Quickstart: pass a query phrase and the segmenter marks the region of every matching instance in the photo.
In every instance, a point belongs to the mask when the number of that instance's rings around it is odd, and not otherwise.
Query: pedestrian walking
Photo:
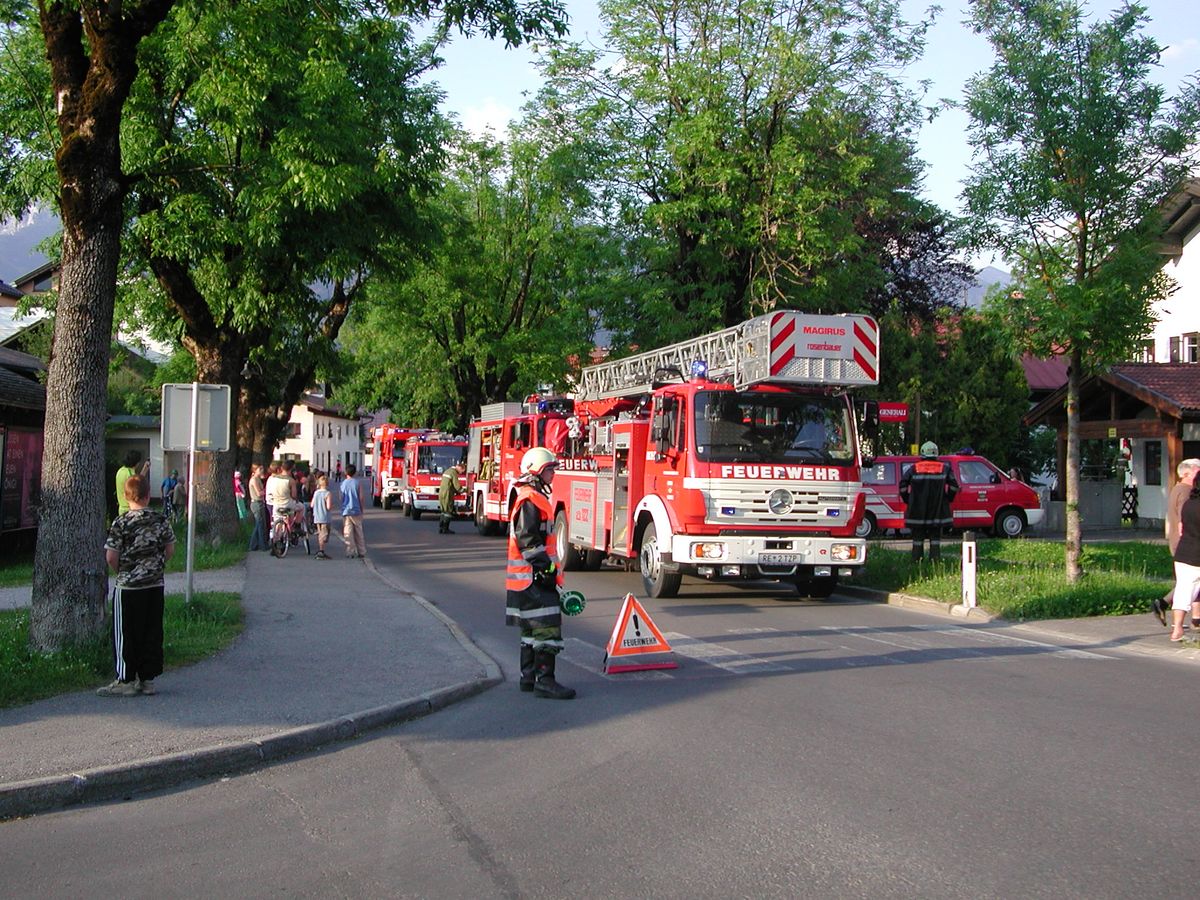
[[[247,517],[247,511],[246,496],[241,473],[239,470],[235,470],[233,476],[233,489],[236,507],[237,507],[239,521]]]
[[[1200,459],[1190,458],[1180,462],[1177,467],[1178,482],[1172,487],[1168,498],[1165,521],[1165,538],[1173,560],[1180,538],[1180,527],[1182,507],[1189,497],[1196,476],[1200,469]],[[1163,626],[1167,626],[1167,611],[1173,607],[1174,587],[1162,598],[1155,599],[1152,603],[1152,610]],[[1194,628],[1200,625],[1200,603],[1194,603],[1192,609],[1192,624]]]
[[[953,521],[950,505],[959,488],[949,464],[938,460],[938,446],[930,440],[920,447],[921,457],[902,476],[899,487],[899,495],[906,505],[905,526],[910,530],[912,539],[912,560],[921,560],[924,555],[924,543],[928,539],[930,559],[940,559],[940,542],[942,530],[952,525]]]
[[[311,502],[312,515],[318,541],[317,559],[329,559],[326,549],[330,531],[332,504],[332,496],[328,488],[328,480],[326,476],[322,475],[317,478],[317,488],[314,492]]]
[[[357,470],[355,464],[347,464],[346,475],[340,486],[340,491],[343,537],[345,543],[347,558],[366,558],[363,529],[363,512],[364,508],[362,486],[356,475]]]
[[[111,524],[105,544],[106,562],[117,575],[113,595],[112,632],[116,679],[96,691],[100,696],[130,696],[155,693],[154,679],[163,671],[164,568],[174,551],[175,535],[164,515],[149,508],[150,494],[149,482],[144,476],[132,475],[123,484],[128,509]]]
[[[269,542],[267,536],[267,517],[265,503],[265,484],[262,465],[256,463],[251,465],[250,476],[247,487],[250,504],[250,512],[252,520],[252,528],[248,547],[248,551],[269,550]]]
[[[439,488],[439,495],[440,518],[439,533],[446,534],[454,534],[450,526],[456,512],[454,506],[457,495],[463,490],[461,478],[465,471],[465,463],[459,462],[446,468],[443,473]]]
[[[1171,642],[1183,640],[1185,618],[1192,609],[1200,587],[1200,487],[1194,483],[1181,509],[1180,516],[1180,538],[1173,555],[1176,583],[1173,595]]]
[[[559,594],[563,578],[551,523],[553,512],[548,499],[557,464],[556,456],[545,447],[533,447],[523,455],[520,466],[521,476],[516,482],[517,493],[510,512],[506,582],[506,624],[520,627],[520,690],[551,699],[573,699],[577,692],[558,683],[555,678],[556,656],[563,648]]]

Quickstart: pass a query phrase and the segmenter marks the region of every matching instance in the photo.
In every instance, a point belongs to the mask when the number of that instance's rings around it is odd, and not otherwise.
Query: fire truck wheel
[[[877,525],[874,515],[867,511],[856,529],[854,536],[865,539],[872,537],[877,531]]]
[[[494,532],[493,523],[487,518],[482,499],[480,499],[477,504],[474,514],[474,521],[478,534],[482,536],[491,536]]]
[[[373,506],[377,508],[381,507],[382,503],[380,496],[374,494],[373,499]]]
[[[389,496],[384,496],[382,499],[382,508],[385,510],[390,510],[392,506],[392,498]]]
[[[409,509],[411,517],[414,521],[420,521],[422,514],[422,510],[410,504]]]
[[[583,555],[578,548],[569,542],[567,534],[567,520],[565,510],[560,510],[555,517],[554,526],[555,545],[564,571],[576,571],[583,568]]]
[[[607,555],[604,551],[600,550],[589,549],[584,552],[584,569],[592,571],[598,570]]]
[[[682,580],[682,574],[665,571],[662,562],[661,552],[657,542],[656,529],[652,522],[647,525],[643,535],[639,557],[641,573],[645,589],[648,595],[653,598],[672,597],[677,594]]]

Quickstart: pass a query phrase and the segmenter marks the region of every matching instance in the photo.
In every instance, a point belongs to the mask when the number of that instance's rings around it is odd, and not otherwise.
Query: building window
[[[1146,443],[1145,472],[1145,484],[1150,485],[1162,485],[1162,441],[1153,440]]]
[[[1185,362],[1192,363],[1200,361],[1200,333],[1191,333],[1178,336],[1174,336],[1169,339],[1170,352],[1169,357],[1169,362]]]
[[[1155,341],[1151,338],[1140,343],[1134,352],[1132,361],[1142,363],[1155,363]]]

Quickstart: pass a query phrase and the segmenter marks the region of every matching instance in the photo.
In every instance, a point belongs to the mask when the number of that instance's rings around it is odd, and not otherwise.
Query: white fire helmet
[[[525,452],[521,460],[520,469],[522,474],[532,474],[540,476],[547,467],[557,465],[557,459],[554,453],[544,447],[534,447]]]

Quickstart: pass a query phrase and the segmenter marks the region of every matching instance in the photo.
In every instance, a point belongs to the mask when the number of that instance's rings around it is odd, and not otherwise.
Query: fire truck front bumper
[[[866,541],[856,538],[843,538],[766,535],[721,535],[717,536],[675,535],[672,541],[672,567],[679,571],[690,572],[708,577],[735,578],[782,577],[799,574],[849,576],[866,561]]]

